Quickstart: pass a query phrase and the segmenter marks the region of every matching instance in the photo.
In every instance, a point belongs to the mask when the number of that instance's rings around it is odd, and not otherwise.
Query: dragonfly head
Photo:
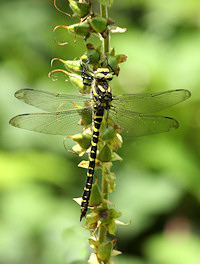
[[[108,70],[110,69],[106,68],[98,68],[94,73],[94,79],[96,79],[98,81],[104,82],[111,81],[113,78],[113,73]]]

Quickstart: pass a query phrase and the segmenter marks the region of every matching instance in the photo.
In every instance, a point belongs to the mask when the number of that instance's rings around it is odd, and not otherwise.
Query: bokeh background
[[[124,142],[123,147],[119,152],[125,161],[114,164],[113,169],[117,176],[116,192],[109,198],[123,214],[120,220],[127,222],[132,219],[131,225],[117,228],[117,248],[125,253],[116,259],[117,264],[200,264],[200,163],[200,15],[200,0],[185,1],[177,0],[164,1],[156,0],[115,0],[109,16],[116,21],[116,25],[128,28],[125,34],[112,34],[111,39],[111,46],[115,48],[117,54],[128,54],[128,61],[121,65],[120,76],[113,81],[114,94],[130,93],[155,92],[183,88],[191,91],[192,98],[161,113],[176,118],[180,124],[179,130],[173,132],[134,139]],[[82,159],[66,152],[63,146],[63,137],[44,135],[18,129],[8,125],[9,119],[14,115],[37,110],[15,99],[13,94],[17,89],[28,87],[60,92],[78,92],[62,75],[55,83],[47,76],[50,69],[50,60],[54,57],[69,59],[82,55],[85,51],[83,40],[78,37],[75,45],[73,36],[63,32],[62,38],[70,43],[66,46],[57,46],[53,40],[52,31],[55,26],[60,24],[68,25],[74,23],[76,19],[70,19],[56,10],[53,5],[53,1],[43,0],[0,0],[0,157],[0,264],[34,264],[85,263],[90,251],[87,241],[90,232],[81,228],[79,220],[80,208],[71,198],[81,196],[85,180],[86,171],[76,166]],[[68,0],[58,0],[57,4],[63,10],[68,10]],[[97,37],[92,37],[87,40],[99,45]]]

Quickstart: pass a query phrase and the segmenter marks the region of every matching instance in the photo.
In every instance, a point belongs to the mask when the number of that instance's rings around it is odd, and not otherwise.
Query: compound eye
[[[113,74],[112,73],[108,73],[106,76],[106,77],[108,80],[112,80],[113,76]]]
[[[105,74],[103,73],[97,73],[97,74],[96,78],[101,79],[105,77]]]

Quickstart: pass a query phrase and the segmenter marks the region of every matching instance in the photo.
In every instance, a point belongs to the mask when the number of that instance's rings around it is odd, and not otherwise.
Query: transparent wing
[[[74,109],[72,110],[65,111],[46,113],[35,113],[23,114],[16,116],[11,119],[9,123],[14,126],[20,128],[28,130],[35,131],[42,133],[56,135],[71,135],[82,132],[84,127],[79,124],[81,117],[79,110]],[[89,109],[85,108],[82,110],[84,115],[84,119],[89,118],[87,119],[91,121],[87,123],[91,123],[92,117],[92,111]]]
[[[36,107],[43,110],[51,112],[56,111],[59,109],[63,111],[66,110],[75,108],[76,107],[72,104],[74,103],[78,105],[79,106],[84,107],[84,105],[86,101],[90,101],[90,99],[89,95],[76,95],[64,93],[57,93],[39,90],[35,89],[27,88],[26,89],[22,89],[18,90],[15,94],[15,97],[23,102]]]
[[[159,93],[143,94],[132,94],[113,96],[112,106],[118,109],[129,110],[134,112],[143,113],[151,113],[163,110],[164,109],[179,103],[185,100],[191,96],[190,92],[186,90],[182,89],[178,90],[175,90],[167,91]]]
[[[179,125],[177,121],[175,119],[163,116],[142,114],[129,111],[123,110],[114,111],[110,110],[109,115],[114,123],[115,124],[119,126],[123,129],[122,136],[131,136],[136,137],[154,134],[157,134],[177,129]]]

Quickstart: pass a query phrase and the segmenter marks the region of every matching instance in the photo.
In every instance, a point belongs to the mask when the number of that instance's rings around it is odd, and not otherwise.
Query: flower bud
[[[110,148],[109,148],[107,144],[101,149],[101,150],[97,158],[102,162],[108,162],[110,161],[112,156],[112,152]]]
[[[102,200],[102,196],[98,186],[99,185],[95,184],[92,186],[91,193],[89,201],[89,206],[99,206],[97,205],[101,204]]]
[[[127,60],[128,56],[124,54],[120,54],[116,55],[116,56],[118,64],[119,63],[125,62]]]
[[[69,5],[72,10],[78,17],[82,18],[88,15],[90,10],[90,6],[91,6],[90,4],[85,2],[86,3],[80,3],[79,1],[75,0],[67,0],[70,2]]]
[[[117,218],[121,217],[122,214],[119,210],[115,209],[109,209],[110,218]]]
[[[79,144],[77,144],[73,146],[72,149],[75,153],[79,153],[80,157],[81,156],[85,153],[86,150],[82,148]],[[70,139],[70,136],[69,137]]]
[[[95,32],[101,33],[106,30],[107,24],[107,19],[103,17],[95,17],[93,18],[89,18],[89,20],[90,24]]]
[[[111,254],[112,252],[113,246],[111,242],[103,242],[103,243],[99,245],[97,252],[97,257],[102,261],[107,261],[111,258]]]
[[[67,28],[69,32],[77,35],[83,36],[87,36],[89,34],[89,30],[90,26],[87,22],[82,22],[84,23],[79,23],[68,26]]]
[[[70,137],[71,138],[80,145],[81,148],[85,150],[89,148],[91,144],[91,135],[84,133],[80,134],[77,134]]]
[[[69,77],[70,80],[73,85],[79,89],[80,93],[89,93],[90,91],[90,86],[85,85],[84,86],[82,77],[76,74],[70,74]]]
[[[81,60],[76,60],[78,61],[72,60],[68,60],[63,62],[65,67],[66,67],[67,70],[73,73],[75,73],[79,75],[81,75],[83,68],[82,63],[81,65]]]
[[[117,56],[108,55],[107,57],[108,61],[108,65],[115,71],[117,69],[118,65],[118,61],[116,57]]]
[[[81,56],[82,61],[85,62],[89,59],[87,58],[90,58],[90,64],[95,64],[99,62],[101,53],[98,51],[94,49],[92,49],[88,50],[83,56]]]

